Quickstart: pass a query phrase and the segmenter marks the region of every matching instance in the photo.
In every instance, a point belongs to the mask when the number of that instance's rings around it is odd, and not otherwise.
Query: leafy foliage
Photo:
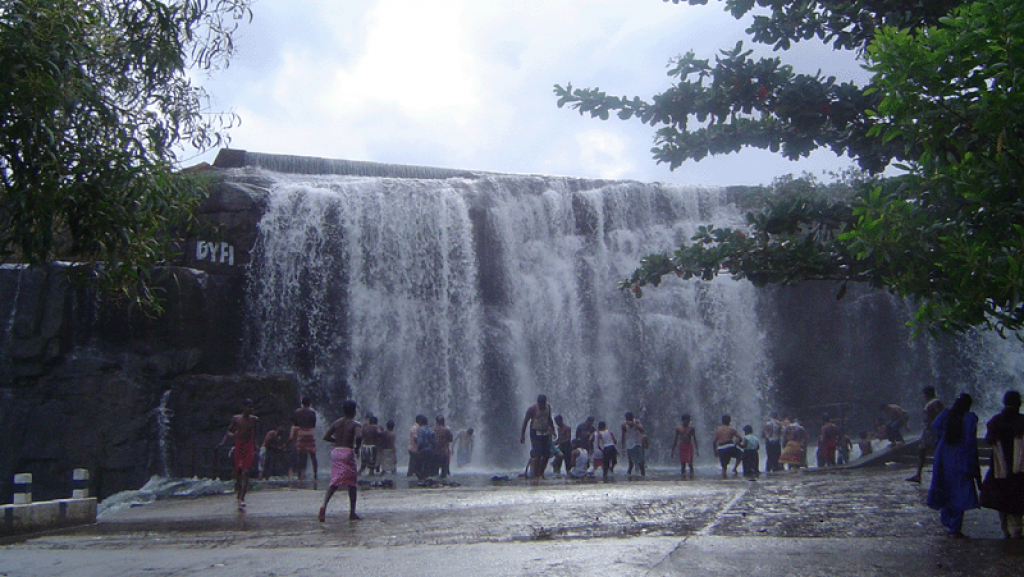
[[[936,26],[916,31],[884,27],[867,50],[876,90],[883,98],[876,111],[879,121],[872,133],[888,140],[912,143],[907,177],[896,195],[870,197],[858,208],[856,234],[849,237],[850,247],[864,258],[883,262],[898,260],[903,264],[884,279],[899,292],[926,301],[918,316],[921,321],[955,329],[984,324],[1015,330],[1024,324],[1024,199],[1021,194],[1024,177],[1024,95],[1020,94],[1024,70],[1024,6],[1012,0],[980,0],[955,9]]]
[[[190,80],[188,70],[211,70],[225,65],[232,51],[231,35],[240,19],[250,16],[248,0],[0,0],[0,148],[0,259],[38,265],[58,259],[105,263],[94,270],[106,283],[139,300],[152,300],[145,287],[146,268],[164,258],[168,245],[161,236],[187,219],[198,198],[198,180],[174,174],[175,149],[185,143],[203,151],[225,141],[220,131],[234,123],[234,116],[207,116],[207,95]]]
[[[778,57],[751,59],[752,52],[739,43],[733,49],[721,51],[714,61],[699,58],[691,51],[674,61],[667,72],[676,84],[648,101],[635,97],[614,97],[601,90],[554,85],[559,104],[607,121],[613,112],[621,119],[635,118],[657,129],[652,153],[656,161],[677,169],[685,160],[699,160],[709,155],[732,153],[748,146],[778,152],[788,159],[798,159],[821,147],[855,158],[863,169],[879,173],[894,159],[906,159],[904,147],[898,141],[884,141],[870,132],[875,120],[865,113],[876,108],[881,96],[849,82],[840,83],[832,76],[798,74]],[[851,0],[757,0],[756,6],[770,10],[770,15],[756,15],[747,31],[754,42],[773,45],[776,50],[787,49],[795,42],[816,38],[840,50],[863,50],[881,25],[914,30],[934,23],[962,0],[905,1]],[[755,0],[725,0],[725,7],[738,19],[755,9]],[[687,0],[690,5],[706,4],[708,0]]]
[[[672,255],[650,255],[622,286],[640,295],[645,285],[657,285],[665,274],[709,279],[723,271],[761,283],[817,279],[867,282],[921,302],[915,322],[930,329],[961,330],[978,325],[1003,331],[1024,328],[1024,200],[1021,195],[1024,175],[1024,101],[1019,85],[1024,75],[1024,9],[1014,0],[981,0],[956,7],[932,26],[879,27],[864,55],[875,76],[864,96],[876,99],[878,105],[863,114],[874,121],[863,135],[886,146],[897,144],[894,155],[905,158],[905,176],[863,183],[851,200],[833,199],[819,204],[821,195],[812,190],[805,202],[773,202],[766,210],[748,216],[748,232],[707,227]]]
[[[842,235],[850,230],[854,221],[853,201],[861,190],[878,181],[851,173],[846,179],[828,185],[822,184],[809,174],[797,179],[785,177],[776,180],[770,188],[760,190],[765,206],[747,215],[747,228],[743,230],[702,226],[691,239],[692,243],[681,247],[672,254],[653,254],[642,259],[640,268],[620,285],[640,297],[646,285],[658,286],[665,275],[672,274],[683,279],[711,280],[723,271],[738,279],[747,279],[759,286],[772,283],[785,284],[802,280],[876,281],[872,269],[850,252],[847,243],[841,240]]]

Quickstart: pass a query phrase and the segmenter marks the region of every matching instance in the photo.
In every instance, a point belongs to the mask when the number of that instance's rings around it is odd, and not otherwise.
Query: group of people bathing
[[[561,415],[554,415],[546,396],[542,394],[527,410],[522,423],[520,442],[525,443],[528,429],[531,443],[530,457],[524,476],[543,479],[549,460],[555,475],[560,474],[564,464],[568,478],[594,477],[600,470],[603,478],[614,472],[620,453],[625,453],[628,462],[627,475],[631,476],[636,469],[642,477],[646,475],[646,452],[649,448],[647,432],[632,412],[626,412],[617,437],[604,421],[595,422],[595,417],[590,416],[576,427],[575,436]],[[759,465],[761,441],[751,425],[744,426],[742,433],[731,425],[731,415],[724,415],[712,438],[712,451],[721,464],[723,478],[727,477],[728,466],[734,459],[733,472],[736,476],[742,463],[745,478],[757,478],[760,474]],[[766,446],[768,471],[779,471],[785,463],[793,467],[806,466],[807,431],[796,418],[779,421],[774,414],[760,432]],[[694,478],[694,459],[700,455],[696,432],[689,414],[683,414],[675,430],[671,451],[675,454],[677,446],[682,478]],[[825,459],[835,464],[838,445],[839,428],[827,418],[823,433]]]
[[[314,489],[316,485],[318,468],[315,433],[316,413],[311,407],[311,398],[302,398],[301,406],[292,413],[291,426],[279,426],[268,431],[256,451],[260,423],[258,417],[254,414],[255,404],[251,399],[245,399],[242,404],[242,412],[233,416],[220,445],[224,445],[230,439],[234,441],[230,452],[232,461],[238,506],[243,510],[248,489],[250,475],[254,471],[264,478],[286,469],[290,479],[297,472],[298,482],[304,482],[308,459],[312,464]]]
[[[415,417],[414,423],[410,429],[408,446],[409,458],[407,477],[415,476],[421,481],[431,477],[447,478],[451,473],[450,468],[452,452],[457,453],[457,467],[464,467],[470,464],[473,450],[474,438],[474,429],[470,428],[455,434],[447,427],[445,417],[441,416],[435,417],[435,423],[432,427],[425,415],[420,414]]]
[[[1004,409],[988,421],[984,441],[994,448],[988,474],[982,479],[977,440],[978,415],[970,411],[974,400],[966,392],[959,395],[948,410],[936,396],[934,387],[924,387],[924,432],[921,439],[917,473],[906,480],[920,483],[927,452],[934,451],[933,470],[926,505],[940,511],[940,520],[952,538],[965,538],[962,529],[964,512],[981,506],[997,510],[1005,537],[1022,539],[1024,511],[1024,415],[1020,415],[1021,393],[1009,390],[1003,397]],[[545,395],[539,395],[536,402],[526,410],[519,441],[525,444],[526,430],[530,430],[531,452],[526,475],[542,478],[552,455],[556,474],[564,463],[568,477],[594,476],[599,468],[606,479],[617,463],[619,441],[603,420],[594,426],[595,417],[589,417],[577,427],[575,437],[560,415],[554,415]],[[331,454],[332,475],[317,519],[324,522],[327,505],[338,488],[347,488],[350,505],[349,518],[355,520],[357,481],[360,470],[395,473],[393,421],[382,429],[371,415],[365,426],[356,420],[356,402],[349,400],[342,403],[342,417],[331,424],[323,438],[334,445]],[[433,429],[421,414],[410,432],[410,470],[417,475],[449,474],[450,445],[456,441],[439,416]],[[712,438],[712,449],[719,459],[724,479],[731,461],[736,458],[733,473],[742,462],[746,478],[758,476],[759,438],[748,424],[742,434],[732,426],[730,415],[724,415]],[[761,430],[767,453],[766,470],[777,470],[783,464],[805,466],[807,433],[796,418],[779,422],[774,414]],[[225,439],[234,438],[233,456],[239,509],[244,508],[250,470],[256,460],[255,441],[259,419],[253,414],[254,402],[246,399],[241,413],[232,417]],[[647,435],[639,420],[628,411],[620,429],[621,444],[629,460],[628,475],[636,468],[642,476],[646,473]],[[682,477],[694,477],[693,460],[700,455],[696,433],[686,413],[675,430],[672,451],[678,446]],[[311,457],[316,477],[315,438],[311,436],[316,416],[307,398],[292,417],[296,451]],[[842,430],[826,417],[819,438],[819,456],[834,464]],[[891,434],[906,426],[905,411],[889,410],[893,418],[884,425],[893,445],[903,441]],[[461,441],[472,444],[472,430],[466,430]],[[301,479],[305,469],[304,461],[298,470]],[[356,461],[361,454],[362,468]]]
[[[620,440],[622,449],[628,460],[627,475],[632,475],[635,468],[641,476],[646,476],[646,459],[645,452],[648,447],[647,435],[642,425],[632,412],[625,412],[618,439],[603,420],[595,423],[595,417],[591,416],[577,426],[574,439],[572,429],[565,423],[562,415],[552,415],[553,411],[544,394],[537,396],[537,402],[529,407],[525,414],[520,433],[520,444],[525,443],[527,429],[530,433],[531,451],[524,477],[543,479],[550,459],[555,475],[560,474],[564,464],[567,477],[573,478],[593,477],[600,470],[605,480],[618,463]]]

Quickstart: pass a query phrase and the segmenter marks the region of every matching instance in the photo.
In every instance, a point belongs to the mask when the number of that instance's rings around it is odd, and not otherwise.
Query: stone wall
[[[265,182],[249,177],[226,182],[218,179],[200,209],[204,233],[186,241],[177,265],[153,271],[155,285],[162,299],[163,313],[154,317],[72,281],[70,264],[31,269],[15,265],[0,266],[0,412],[0,498],[0,502],[10,502],[13,475],[18,472],[34,473],[36,499],[70,497],[71,470],[78,467],[92,470],[91,493],[102,498],[120,490],[139,488],[150,476],[168,470],[174,475],[231,476],[225,448],[217,448],[232,414],[239,412],[242,398],[254,399],[265,428],[284,424],[299,401],[296,379],[286,375],[244,374],[246,267],[266,198]]]

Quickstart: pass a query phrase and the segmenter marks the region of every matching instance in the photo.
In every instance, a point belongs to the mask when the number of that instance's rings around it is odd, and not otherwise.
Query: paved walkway
[[[903,481],[907,470],[891,470],[785,475],[755,481],[703,479],[687,483],[669,479],[576,485],[557,480],[542,483],[409,489],[401,478],[398,490],[371,489],[360,492],[359,509],[365,520],[349,522],[343,492],[333,500],[326,524],[315,521],[322,491],[262,488],[251,493],[247,510],[239,514],[230,495],[188,499],[173,499],[111,513],[94,526],[40,536],[0,547],[0,576],[249,576],[388,575],[444,576],[583,575],[664,576],[675,575],[742,576],[1003,576],[1024,574],[1024,541],[1002,541],[993,511],[970,511],[965,531],[975,538],[963,541],[946,538],[934,512],[922,505],[926,488]]]

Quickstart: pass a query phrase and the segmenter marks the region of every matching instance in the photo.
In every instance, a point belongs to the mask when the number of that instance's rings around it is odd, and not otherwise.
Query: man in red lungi
[[[254,402],[249,399],[244,399],[241,413],[233,416],[230,422],[225,438],[229,436],[234,439],[233,458],[236,497],[239,509],[243,509],[245,505],[245,498],[248,488],[249,475],[255,461],[256,454],[255,443],[259,418],[252,414],[254,407]]]
[[[294,411],[292,418],[293,427],[292,432],[295,444],[295,458],[294,465],[298,481],[301,485],[305,478],[306,462],[307,456],[312,463],[313,473],[313,489],[317,489],[318,463],[316,453],[316,443],[314,431],[317,418],[316,412],[311,408],[311,400],[308,396],[301,400],[302,406]]]

